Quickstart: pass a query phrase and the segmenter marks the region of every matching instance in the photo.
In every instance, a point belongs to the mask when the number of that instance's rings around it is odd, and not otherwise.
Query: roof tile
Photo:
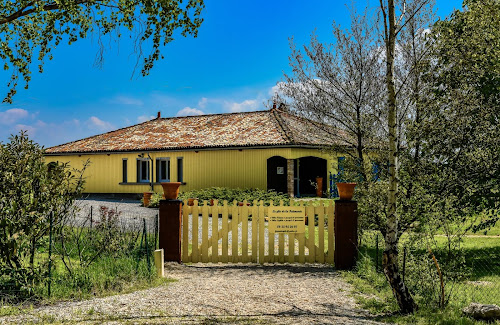
[[[311,121],[277,109],[273,110],[250,112],[167,118],[158,118],[139,124],[53,147],[46,149],[47,154],[111,152],[156,150],[210,148],[223,147],[291,145],[298,144],[318,146],[332,144],[331,136]]]

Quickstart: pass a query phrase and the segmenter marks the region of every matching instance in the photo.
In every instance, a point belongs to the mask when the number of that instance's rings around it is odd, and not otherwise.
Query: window
[[[127,160],[125,157],[122,161],[122,181],[123,183],[127,183]]]
[[[170,182],[170,158],[157,158],[156,161],[156,181],[159,182]]]
[[[178,157],[177,160],[177,181],[182,183],[183,181],[183,159],[182,157]]]
[[[345,162],[345,157],[338,157],[338,172],[342,171],[344,170]]]
[[[150,172],[149,159],[137,159],[137,182],[150,182]]]

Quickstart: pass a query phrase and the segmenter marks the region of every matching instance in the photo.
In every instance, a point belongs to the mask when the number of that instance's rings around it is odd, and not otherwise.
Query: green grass
[[[360,252],[361,252],[356,271],[342,273],[343,278],[354,286],[354,295],[362,307],[367,309],[374,314],[379,315],[378,319],[382,321],[400,324],[482,324],[484,323],[465,317],[462,313],[462,309],[473,301],[486,304],[500,304],[500,238],[484,237],[465,237],[461,245],[464,251],[464,260],[469,272],[466,278],[459,281],[448,282],[445,293],[453,292],[448,305],[443,309],[426,305],[422,296],[414,295],[421,308],[415,314],[403,316],[397,313],[398,308],[383,273],[375,270],[374,256],[375,256],[374,240],[365,240]],[[446,237],[439,236],[435,238],[439,247],[445,247]],[[383,247],[382,239],[380,235],[380,243],[379,260]],[[439,251],[434,249],[439,262],[441,260]],[[495,323],[500,325],[500,320]]]
[[[38,292],[42,299],[46,302],[65,300],[84,299],[106,296],[122,293],[127,293],[166,284],[173,281],[169,279],[156,277],[153,264],[149,270],[143,258],[138,264],[136,258],[129,256],[104,256],[85,269],[76,268],[72,275],[68,274],[61,262],[56,263],[56,267],[53,274],[51,286],[51,297],[48,296],[48,289],[46,281],[38,287]]]

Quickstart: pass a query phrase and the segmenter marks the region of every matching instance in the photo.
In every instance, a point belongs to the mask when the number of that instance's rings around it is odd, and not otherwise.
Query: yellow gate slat
[[[314,209],[318,212],[316,212],[318,215],[318,243],[317,258],[317,262],[320,263],[324,263],[325,259],[324,240],[324,235],[325,231],[324,224],[324,215],[325,209],[323,206],[319,206]]]
[[[228,223],[228,218],[227,201],[224,201],[223,204],[224,208],[222,212],[222,258],[221,262],[226,263],[228,263],[228,230],[229,232]]]
[[[243,203],[243,207],[241,210],[241,214],[240,218],[242,223],[242,256],[241,260],[244,264],[245,263],[249,262],[248,255],[248,217],[249,209],[247,205],[248,202],[245,199]]]
[[[314,263],[316,259],[315,246],[315,222],[314,207],[312,206],[307,206],[306,209],[306,214],[308,217],[308,243],[309,253],[307,261],[310,263]]]
[[[218,226],[218,218],[219,212],[218,201],[214,199],[214,205],[211,209],[212,229],[211,247],[212,253],[211,261],[214,263],[218,263],[218,235],[219,231]]]
[[[260,264],[264,264],[264,251],[265,253],[264,246],[265,240],[264,236],[265,228],[265,209],[263,201],[262,200],[258,203],[260,203],[258,210],[258,228],[259,233],[258,238],[259,236],[258,253],[258,259]]]
[[[268,234],[268,262],[273,263],[275,262],[275,234],[270,232]],[[270,209],[273,205],[273,202],[271,199],[270,204]],[[268,226],[268,231],[269,231],[269,227]]]
[[[257,201],[255,200],[254,199],[252,209],[251,207],[252,213],[252,253],[252,257],[251,262],[256,263],[258,262],[258,258],[257,260],[258,254],[258,210]]]
[[[234,263],[238,262],[238,243],[239,239],[238,232],[238,226],[239,222],[238,215],[238,208],[237,201],[233,201],[233,206],[231,210],[232,214],[232,226],[231,230],[232,234],[232,262]]]
[[[208,225],[209,209],[206,205],[202,207],[202,235],[201,252],[202,256],[201,257],[202,262],[206,263],[209,261],[208,256]]]
[[[199,251],[198,246],[198,225],[199,213],[198,200],[195,200],[194,205],[192,211],[193,219],[192,226],[192,256],[191,260],[194,264],[200,261]],[[205,204],[206,206],[206,202],[205,200]]]
[[[288,236],[289,247],[288,258],[288,262],[290,263],[294,263],[295,261],[295,234],[291,233],[289,233]]]

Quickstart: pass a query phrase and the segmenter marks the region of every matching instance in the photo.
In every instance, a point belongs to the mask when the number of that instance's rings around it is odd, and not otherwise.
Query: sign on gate
[[[268,227],[270,233],[305,233],[305,207],[289,207],[279,206],[277,207],[270,207],[268,215],[269,218]]]

